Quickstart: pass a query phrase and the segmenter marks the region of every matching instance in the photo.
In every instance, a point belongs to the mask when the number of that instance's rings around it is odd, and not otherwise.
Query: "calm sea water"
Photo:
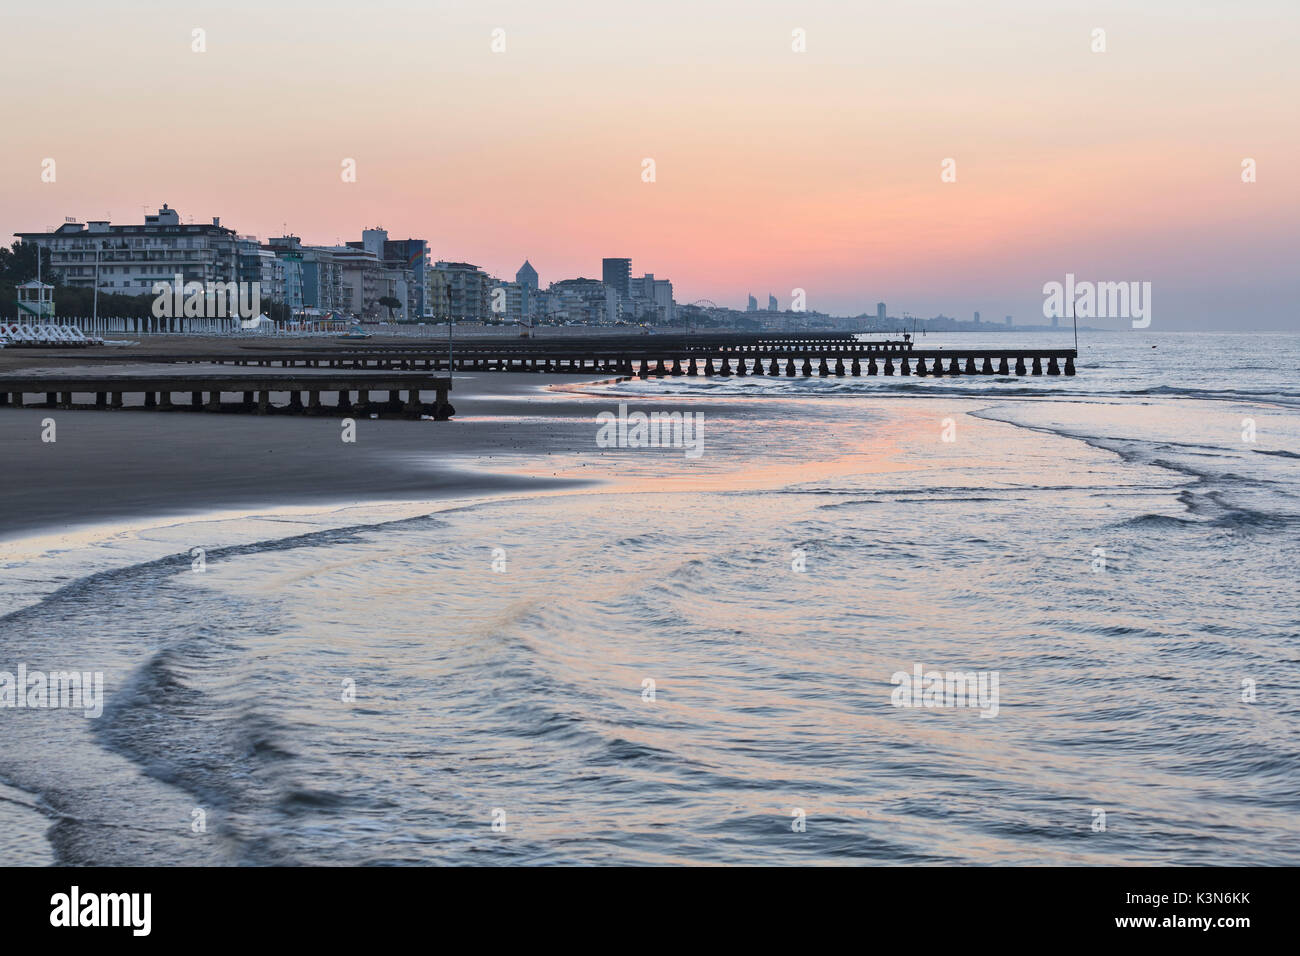
[[[592,446],[578,455],[497,457],[492,468],[610,480],[566,494],[268,518],[219,517],[8,556],[2,589],[13,610],[0,619],[0,661],[105,672],[107,708],[97,721],[66,711],[0,710],[0,844],[9,858],[103,864],[628,863],[1300,863],[1300,467],[1300,336],[1086,334],[1075,379],[674,379],[590,387]],[[595,414],[623,401],[644,409],[707,410],[705,454],[693,461],[674,449],[597,449]],[[915,669],[997,674],[997,716],[969,707],[895,707],[893,674]],[[207,547],[205,573],[193,573],[189,550]],[[923,346],[976,344],[931,336]]]

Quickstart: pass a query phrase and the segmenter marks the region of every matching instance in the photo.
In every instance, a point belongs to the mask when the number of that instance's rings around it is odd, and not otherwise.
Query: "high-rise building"
[[[1013,325],[1012,315],[1007,315],[1005,318],[1005,325],[1009,326]]]
[[[436,322],[445,322],[450,312],[450,283],[448,273],[437,268],[430,268],[426,274],[426,300],[429,304],[432,319]]]
[[[538,274],[527,259],[523,265],[517,270],[515,283],[506,284],[508,301],[506,318],[511,322],[530,323],[535,316],[538,300]]]
[[[773,312],[778,311],[778,303],[775,296],[769,293],[768,302],[768,310]]]
[[[361,248],[381,259],[383,258],[383,247],[388,238],[387,231],[381,228],[363,229],[361,242],[350,242],[346,244],[355,248]]]
[[[506,296],[504,304],[505,310],[504,315],[496,316],[508,322],[520,324],[530,324],[532,319],[532,304],[537,293],[522,282],[516,281],[508,283],[502,283],[495,287],[505,290]]]
[[[532,267],[529,261],[527,259],[516,273],[516,282],[533,292],[538,292],[538,287],[539,277],[534,267]]]
[[[426,272],[430,269],[429,262],[428,241],[421,239],[390,240],[385,238],[382,247],[382,257],[387,267],[409,273],[404,279],[408,287],[407,310],[409,318],[432,318],[432,308],[427,299]]]
[[[758,310],[758,303],[756,298],[751,294],[748,296],[747,311],[753,312]]]
[[[261,247],[257,238],[253,236],[241,236],[236,239],[237,272],[236,277],[240,283],[259,283],[259,295],[269,300],[281,298],[282,290],[277,288],[276,273],[276,264],[278,260],[274,253]]]
[[[548,307],[549,316],[558,320],[578,324],[613,324],[618,321],[622,313],[621,306],[622,299],[614,287],[602,281],[584,278],[576,278],[554,282],[549,286],[550,300]]]
[[[299,237],[288,235],[269,239],[264,248],[272,251],[283,264],[287,301],[292,311],[336,312],[342,309],[342,275],[331,248],[303,246]]]
[[[492,316],[491,307],[491,288],[495,284],[490,276],[473,263],[438,261],[433,268],[443,273],[446,281],[448,310],[455,321],[484,321]]]
[[[269,238],[260,248],[274,257],[278,264],[279,277],[282,284],[283,299],[292,314],[301,313],[306,307],[306,285],[304,269],[304,258],[300,238],[292,235]],[[241,265],[244,258],[241,250]]]
[[[654,274],[648,273],[643,277],[629,279],[629,287],[630,295],[628,309],[631,318],[637,321],[670,322],[675,319],[675,306],[671,280],[656,279]]]
[[[630,258],[603,258],[602,263],[602,279],[605,284],[613,287],[620,297],[626,298],[629,296],[630,264]]]
[[[876,315],[878,323],[884,323],[886,320],[886,304],[883,302],[878,302],[876,308]]]
[[[409,319],[431,316],[432,312],[426,301],[427,283],[425,277],[428,266],[428,244],[424,239],[389,240],[387,230],[376,227],[363,230],[362,240],[347,242],[349,248],[363,251],[375,257],[384,268],[396,273],[385,281],[390,290],[383,294],[399,299],[403,304],[402,308],[393,310],[392,318]],[[386,307],[379,314],[386,317],[389,311]]]
[[[378,299],[386,297],[400,297],[397,280],[399,276],[386,268],[383,261],[375,251],[365,249],[362,243],[349,243],[331,248],[333,259],[340,271],[340,309],[358,318],[378,320],[388,318],[388,309],[380,305]]]

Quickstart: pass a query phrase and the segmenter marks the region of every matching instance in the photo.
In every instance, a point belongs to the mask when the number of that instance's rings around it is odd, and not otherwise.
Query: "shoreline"
[[[23,480],[0,488],[0,553],[38,549],[42,542],[61,547],[128,530],[223,518],[316,513],[360,507],[445,502],[449,500],[556,493],[592,486],[604,479],[576,473],[575,460],[595,451],[597,405],[681,402],[720,418],[736,416],[758,420],[768,415],[769,404],[738,395],[626,395],[615,389],[601,396],[590,391],[593,386],[616,386],[625,379],[605,373],[537,376],[528,372],[458,372],[453,398],[458,414],[448,422],[356,419],[356,442],[341,442],[339,419],[283,416],[196,416],[180,413],[10,408],[0,414],[0,445],[23,459]],[[42,420],[53,417],[58,429],[55,443],[41,442]],[[797,406],[802,398],[791,396],[780,403]],[[621,468],[603,477],[619,480]]]
[[[572,481],[498,473],[474,465],[510,451],[541,455],[574,448],[580,438],[589,443],[587,399],[545,392],[548,384],[590,383],[592,376],[570,376],[563,382],[542,382],[534,375],[493,372],[457,375],[458,418],[448,422],[357,419],[356,442],[343,443],[338,420],[247,416],[195,417],[162,413],[120,413],[84,410],[8,409],[0,417],[0,446],[24,461],[21,479],[0,488],[0,542],[10,544],[28,539],[81,533],[95,527],[150,524],[235,512],[248,514],[306,508],[328,510],[363,504],[428,501],[501,493],[552,490],[573,485]],[[42,420],[52,416],[57,424],[56,442],[41,442]],[[540,430],[524,423],[539,416],[549,419],[551,426]],[[572,426],[583,421],[581,436]]]
[[[611,482],[634,491],[638,476],[608,469],[597,452],[587,464],[579,461],[594,451],[596,405],[680,402],[717,417],[762,420],[771,414],[772,402],[789,407],[837,398],[879,407],[947,405],[973,416],[994,403],[1128,405],[1132,399],[1121,395],[921,394],[747,396],[730,392],[644,394],[620,388],[623,377],[484,371],[457,374],[456,417],[448,422],[357,419],[356,443],[341,442],[338,421],[329,417],[191,416],[184,413],[117,413],[91,410],[7,409],[0,416],[0,444],[24,459],[22,480],[0,488],[0,556],[65,547],[119,533],[211,520],[316,514],[366,507],[438,505],[449,501],[562,493]],[[58,442],[41,442],[43,418],[57,421]],[[1285,403],[1254,401],[1255,407],[1289,410]],[[681,490],[689,490],[693,480],[685,475]],[[595,386],[610,387],[603,395],[590,391]]]
[[[52,866],[58,862],[54,847],[47,834],[58,818],[43,812],[33,804],[38,797],[0,779],[0,851],[9,866]]]

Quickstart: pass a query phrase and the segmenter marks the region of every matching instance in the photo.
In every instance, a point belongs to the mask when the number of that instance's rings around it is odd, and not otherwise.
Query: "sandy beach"
[[[457,412],[449,422],[356,418],[356,442],[343,442],[341,418],[149,411],[134,406],[119,410],[55,409],[34,405],[0,408],[0,449],[22,464],[21,478],[0,485],[0,541],[123,522],[139,523],[236,510],[254,511],[305,506],[344,507],[373,502],[435,501],[452,497],[548,491],[626,477],[635,482],[640,460],[603,461],[599,478],[586,476],[574,459],[596,451],[597,413],[618,406],[614,399],[582,393],[580,386],[609,381],[608,376],[457,371],[450,399]],[[152,353],[230,354],[245,340],[159,335],[137,346],[91,350],[6,350],[0,353],[0,389],[5,374],[98,370],[120,374],[156,374],[161,367],[182,372],[206,368],[201,365],[165,366],[131,359]],[[700,412],[757,421],[764,411],[733,399],[691,398],[689,407]],[[43,421],[54,419],[57,441],[42,442]],[[650,409],[662,403],[650,396],[631,403]],[[303,339],[294,348],[323,347],[322,340]],[[288,394],[272,393],[272,404],[285,404]],[[255,370],[222,365],[230,375]],[[76,402],[90,404],[94,396],[77,394]],[[757,449],[739,449],[744,458]]]
[[[595,445],[598,412],[615,409],[619,400],[583,393],[581,386],[610,381],[608,376],[457,371],[449,398],[457,411],[450,422],[357,418],[356,442],[343,442],[341,418],[239,414],[197,414],[187,411],[53,409],[35,405],[0,408],[0,449],[23,465],[20,479],[0,485],[0,542],[121,522],[140,523],[212,513],[311,506],[344,507],[375,502],[435,501],[453,497],[550,491],[613,480],[629,486],[661,469],[645,470],[641,456],[602,456]],[[5,374],[100,371],[132,375],[205,370],[203,365],[166,365],[132,360],[154,354],[228,355],[255,341],[217,337],[153,336],[131,346],[70,350],[7,349],[0,352],[0,389]],[[730,443],[731,449],[680,473],[690,482],[706,472],[725,476],[728,488],[741,485],[740,470],[765,486],[798,479],[791,462],[774,463],[741,427],[724,439],[714,430],[709,440]],[[686,399],[693,411],[758,427],[771,409],[729,397],[700,397]],[[293,349],[309,350],[336,344],[329,340],[304,338],[292,342]],[[631,400],[631,407],[663,407],[663,395]],[[57,441],[42,442],[43,420],[55,420]],[[257,370],[222,365],[223,375]],[[288,394],[272,393],[272,404],[285,404]],[[77,394],[76,402],[90,404],[94,396]],[[873,452],[877,457],[890,453],[886,444]],[[686,407],[677,395],[673,407]],[[877,465],[853,464],[874,471]]]
[[[424,499],[556,486],[559,480],[473,473],[456,466],[475,457],[489,462],[494,454],[567,450],[592,445],[591,400],[547,391],[549,386],[591,381],[591,377],[464,373],[455,378],[456,419],[448,422],[359,419],[355,443],[342,442],[340,419],[273,416],[6,408],[0,414],[0,449],[23,464],[21,476],[0,486],[0,539],[91,524],[232,509]],[[41,442],[42,420],[53,417],[57,423],[57,442]],[[538,401],[543,402],[547,421],[537,421]]]

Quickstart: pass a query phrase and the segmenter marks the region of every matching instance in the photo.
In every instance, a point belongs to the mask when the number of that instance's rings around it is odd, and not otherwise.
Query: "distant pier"
[[[449,350],[447,342],[381,343],[326,342],[308,345],[279,342],[251,343],[225,354],[153,354],[130,356],[131,361],[225,364],[260,367],[369,370],[468,370],[580,374],[593,372],[642,377],[684,376],[855,377],[862,376],[1075,375],[1077,352],[1071,348],[1036,349],[1013,346],[979,349],[921,349],[909,340],[859,341],[849,334],[777,336],[749,335],[558,336],[540,339],[476,338],[454,342]]]

